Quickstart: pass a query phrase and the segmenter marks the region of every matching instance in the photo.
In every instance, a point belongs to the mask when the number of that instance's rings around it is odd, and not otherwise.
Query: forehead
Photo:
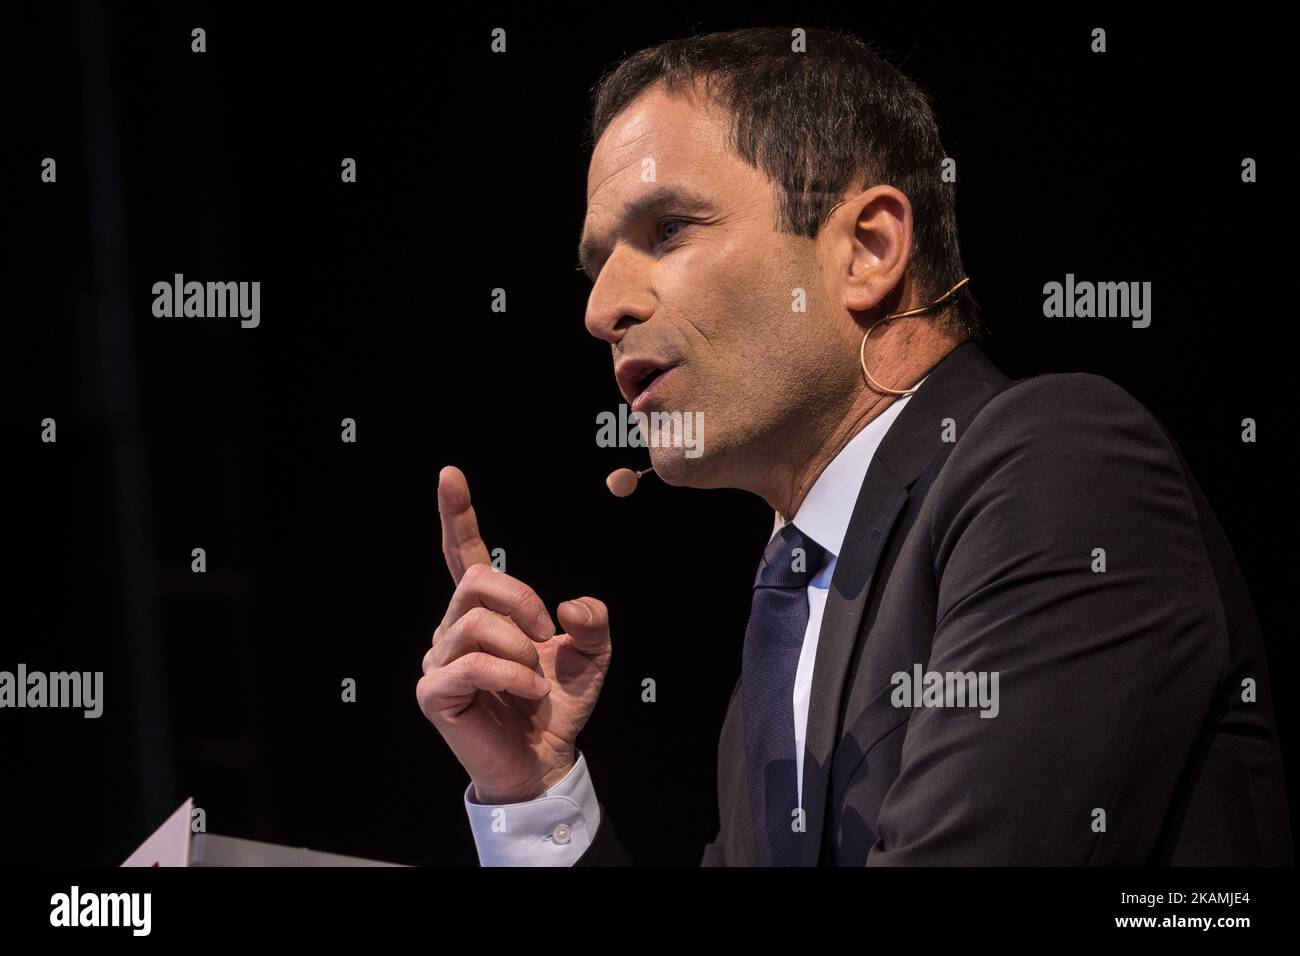
[[[608,203],[615,194],[625,199],[628,191],[669,181],[697,180],[696,185],[726,170],[725,160],[740,163],[726,148],[727,125],[724,114],[702,97],[683,93],[670,95],[659,85],[643,93],[613,119],[596,144],[588,170],[587,197],[588,205]]]

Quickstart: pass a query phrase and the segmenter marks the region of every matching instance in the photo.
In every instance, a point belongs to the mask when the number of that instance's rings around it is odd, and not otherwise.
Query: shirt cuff
[[[583,755],[579,749],[574,766],[564,778],[534,800],[508,804],[484,804],[477,801],[472,780],[463,794],[481,866],[572,866],[589,846],[600,822],[600,810]]]

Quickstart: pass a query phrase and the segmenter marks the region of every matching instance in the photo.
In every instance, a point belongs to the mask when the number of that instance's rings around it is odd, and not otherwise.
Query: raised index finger
[[[469,566],[476,564],[490,564],[490,553],[480,536],[475,513],[471,504],[467,480],[462,472],[453,465],[441,469],[437,494],[442,533],[442,547],[445,560],[454,582],[458,584]]]

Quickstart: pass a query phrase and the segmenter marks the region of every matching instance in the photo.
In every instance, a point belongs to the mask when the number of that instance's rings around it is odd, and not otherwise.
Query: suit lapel
[[[928,380],[910,399],[879,444],[861,487],[827,597],[815,660],[805,741],[802,790],[806,832],[802,845],[801,865],[817,866],[824,836],[830,761],[838,736],[840,707],[849,665],[863,622],[863,615],[884,547],[909,502],[911,486],[943,447],[942,434],[944,418],[953,418],[960,436],[973,413],[1009,382],[973,342],[965,342],[950,352],[930,371]]]

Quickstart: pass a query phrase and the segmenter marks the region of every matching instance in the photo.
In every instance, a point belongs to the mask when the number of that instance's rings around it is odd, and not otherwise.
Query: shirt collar
[[[792,522],[815,542],[837,558],[841,550],[859,493],[874,455],[885,434],[912,396],[908,395],[900,398],[862,428],[823,470],[807,493]],[[786,523],[776,511],[773,535]],[[928,374],[917,383],[917,389],[928,378]]]

